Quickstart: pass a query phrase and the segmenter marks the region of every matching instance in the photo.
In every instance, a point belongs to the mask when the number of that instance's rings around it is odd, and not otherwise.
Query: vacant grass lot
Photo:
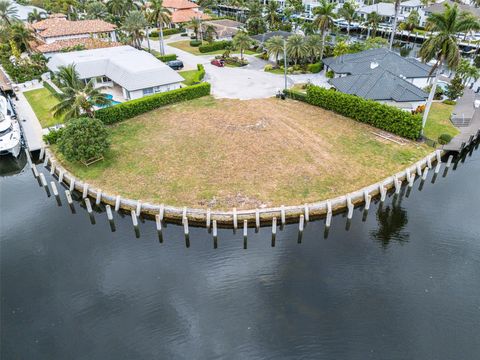
[[[449,134],[453,137],[461,132],[452,124],[450,120],[450,116],[453,110],[454,105],[449,105],[442,103],[433,103],[430,110],[425,128],[425,136],[433,140],[437,141],[439,136],[444,133]]]
[[[319,200],[346,193],[370,184],[406,167],[432,150],[424,145],[408,142],[402,146],[375,136],[371,127],[304,103],[291,100],[266,99],[245,101],[231,100],[216,100],[210,97],[199,99],[162,108],[111,127],[112,146],[104,161],[87,167],[82,165],[65,163],[68,169],[91,184],[111,193],[150,202],[226,209],[295,204]]]
[[[206,53],[202,53],[200,52],[198,47],[194,47],[190,46],[190,40],[181,40],[183,41],[171,42],[173,43],[168,43],[168,45],[190,53],[196,55],[217,55],[222,54],[226,51],[224,50],[219,50],[211,52]],[[251,55],[256,54],[254,51],[247,50],[243,53]],[[232,51],[232,54],[238,52],[236,51]],[[206,42],[203,44],[207,44]]]
[[[58,100],[52,95],[50,91],[44,88],[24,92],[24,94],[40,122],[42,128],[46,128],[63,122],[63,118],[54,118],[51,111],[51,108],[58,103]]]

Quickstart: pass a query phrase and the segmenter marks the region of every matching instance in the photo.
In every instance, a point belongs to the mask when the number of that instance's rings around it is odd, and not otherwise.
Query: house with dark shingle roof
[[[338,90],[348,94],[356,95],[368,99],[384,102],[392,102],[399,107],[412,108],[426,101],[429,94],[422,90],[430,83],[435,75],[430,66],[412,58],[406,58],[384,48],[368,50],[353,54],[348,54],[336,57],[327,58],[323,60],[326,71],[333,70],[334,78],[330,79],[329,83]],[[406,103],[401,105],[398,103]]]

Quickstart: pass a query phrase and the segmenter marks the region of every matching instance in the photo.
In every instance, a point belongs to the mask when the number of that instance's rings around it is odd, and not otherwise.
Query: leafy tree
[[[59,150],[68,161],[81,161],[85,162],[89,160],[97,158],[104,155],[108,149],[110,144],[108,137],[108,131],[105,125],[100,120],[92,118],[82,117],[68,122],[62,133],[58,142]]]
[[[262,14],[262,5],[258,1],[252,0],[248,5],[248,17],[246,23],[247,30],[250,35],[255,35],[263,33],[266,31],[266,24]]]
[[[318,7],[314,8],[314,14],[315,16],[313,22],[314,26],[320,31],[322,39],[322,49],[320,53],[320,58],[322,60],[325,46],[325,38],[328,32],[334,25],[333,21],[336,16],[335,11],[334,13],[335,8],[335,4],[330,3],[326,0],[321,0]]]
[[[240,50],[241,60],[243,60],[244,59],[243,54],[244,50],[248,49],[252,46],[253,42],[253,41],[247,33],[243,32],[239,32],[234,36],[233,40],[233,44],[234,48]]]
[[[289,8],[293,9],[294,12],[299,13],[303,12],[304,10],[304,6],[302,0],[287,0],[286,2],[286,6]]]
[[[344,55],[350,53],[350,48],[346,41],[340,41],[336,43],[333,51],[333,55],[335,56],[339,56]]]
[[[136,6],[132,0],[109,0],[106,4],[106,5],[108,9],[111,14],[120,18],[122,18],[131,11],[137,8],[136,7]]]
[[[445,4],[445,9],[443,13],[434,13],[430,14],[427,20],[435,34],[426,40],[422,45],[419,54],[423,61],[428,62],[433,59],[437,62],[432,68],[432,72],[437,70],[427,102],[425,111],[423,115],[422,134],[432,103],[440,74],[440,70],[444,63],[451,69],[455,69],[460,61],[460,51],[456,34],[460,32],[466,32],[480,29],[480,23],[477,18],[470,14],[465,12],[460,12],[456,3],[452,6]]]
[[[445,93],[447,97],[451,100],[455,100],[463,95],[464,87],[463,81],[462,81],[461,77],[457,74],[451,81],[451,83],[447,85],[447,88]]]
[[[75,65],[72,64],[65,67],[60,67],[56,75],[61,85],[60,90],[63,92],[56,95],[59,101],[52,109],[54,117],[59,117],[64,116],[64,120],[68,120],[79,117],[86,113],[90,117],[94,117],[94,105],[109,105],[112,101],[106,97],[106,95],[100,92],[100,88],[95,88],[93,79],[86,83],[80,79],[78,74],[75,69]]]
[[[420,20],[420,16],[417,10],[412,10],[414,11],[411,11],[404,23],[405,25],[405,29],[411,31],[415,28],[419,26]]]
[[[376,12],[372,12],[367,15],[366,23],[368,27],[367,39],[368,38],[370,37],[370,32],[372,29],[372,37],[376,37],[377,28],[382,20],[382,17]]]
[[[277,29],[280,19],[278,13],[279,5],[277,1],[273,0],[268,2],[268,4],[266,8],[266,13],[265,18],[268,24],[268,27],[270,31]]]
[[[30,51],[31,49],[30,43],[34,38],[30,29],[25,26],[22,22],[16,22],[11,25],[9,30],[11,38],[15,43],[18,48],[22,51]]]
[[[100,1],[94,1],[87,4],[86,3],[85,9],[87,16],[88,19],[105,19],[108,15],[108,9],[106,5],[102,2]]]
[[[388,45],[388,41],[385,39],[381,37],[374,37],[367,39],[365,42],[365,49],[369,49],[387,47]]]
[[[202,32],[202,19],[198,17],[193,17],[195,18],[192,18],[188,25],[188,28],[192,30],[194,32],[196,41],[197,40],[201,40],[198,38],[201,36]]]
[[[308,48],[306,44],[303,36],[296,34],[291,36],[287,39],[286,46],[287,56],[291,59],[293,59],[295,66],[300,61],[306,57],[308,53]]]
[[[9,0],[0,0],[0,25],[4,26],[5,25],[10,26],[14,21],[18,20],[17,10]]]
[[[161,55],[165,55],[164,41],[163,34],[163,28],[171,23],[171,14],[170,10],[163,6],[163,0],[151,0],[149,10],[148,16],[148,20],[153,23],[156,24],[159,29],[159,33],[160,35],[159,39],[160,51]]]
[[[265,46],[267,50],[268,55],[270,56],[274,56],[277,64],[278,66],[278,58],[280,54],[283,54],[284,48],[284,40],[282,36],[273,36],[265,42]]]
[[[218,35],[215,26],[208,24],[210,25],[206,25],[203,30],[204,38],[207,42],[212,43],[215,41],[215,37]]]
[[[307,48],[307,55],[309,58],[310,63],[314,63],[318,59],[323,48],[322,39],[320,35],[310,35],[305,38],[305,44]]]
[[[465,85],[469,80],[469,79],[473,79],[475,82],[480,76],[480,71],[476,66],[471,64],[469,60],[465,59],[461,59],[461,60],[456,70],[456,75],[457,75],[462,79],[462,83]]]
[[[141,43],[143,39],[143,30],[147,25],[147,21],[144,16],[144,14],[140,11],[136,10],[132,11],[126,16],[121,29],[129,33],[131,40],[133,46],[137,48],[141,49]]]
[[[338,11],[338,16],[344,18],[346,22],[347,20],[347,33],[349,36],[351,23],[357,19],[356,7],[353,2],[348,1],[343,4],[343,6]]]

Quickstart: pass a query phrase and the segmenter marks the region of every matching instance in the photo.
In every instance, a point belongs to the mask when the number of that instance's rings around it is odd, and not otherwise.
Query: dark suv
[[[171,68],[174,70],[181,70],[184,66],[183,62],[179,60],[174,60],[172,61],[168,61],[166,64]]]

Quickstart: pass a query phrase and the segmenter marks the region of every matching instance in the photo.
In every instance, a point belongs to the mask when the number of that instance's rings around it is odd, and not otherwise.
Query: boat
[[[17,120],[12,118],[12,114],[8,109],[7,99],[3,96],[0,96],[0,156],[8,155],[12,155],[16,158],[18,157],[21,151],[21,133],[20,126]]]

